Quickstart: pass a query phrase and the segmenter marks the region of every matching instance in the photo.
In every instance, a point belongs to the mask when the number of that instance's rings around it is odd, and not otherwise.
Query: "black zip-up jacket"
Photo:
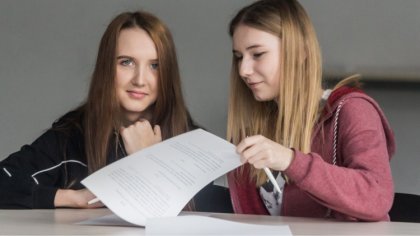
[[[80,189],[84,187],[79,182],[88,175],[88,173],[83,138],[82,127],[74,125],[65,129],[60,128],[66,119],[70,118],[74,119],[81,124],[81,116],[77,117],[77,112],[70,112],[64,116],[30,145],[25,145],[18,151],[12,154],[4,160],[0,162],[0,208],[54,208],[54,200],[56,192],[59,188]],[[110,157],[107,159],[115,159],[115,157]]]
[[[45,132],[30,145],[25,145],[19,150],[0,162],[0,208],[5,209],[17,209],[21,208],[32,209],[43,209],[54,208],[54,201],[55,195],[58,189],[81,189],[85,187],[79,182],[85,178],[88,174],[85,152],[84,138],[82,125],[82,115],[78,112],[69,112],[52,125],[52,127]],[[209,184],[194,197],[195,207],[197,211],[228,212],[232,212],[228,190],[221,187]],[[115,145],[115,141],[111,143],[109,155],[107,159],[107,164],[123,157],[123,145]],[[64,122],[68,121],[69,118],[76,121],[72,127],[65,129],[61,128]]]

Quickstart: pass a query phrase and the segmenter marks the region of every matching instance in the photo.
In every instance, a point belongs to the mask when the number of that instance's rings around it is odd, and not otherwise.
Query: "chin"
[[[124,109],[129,112],[136,113],[140,113],[145,111],[150,106],[147,104],[125,104],[127,105],[123,106]]]
[[[254,99],[259,102],[263,102],[270,101],[273,100],[268,98],[255,95],[254,94]]]

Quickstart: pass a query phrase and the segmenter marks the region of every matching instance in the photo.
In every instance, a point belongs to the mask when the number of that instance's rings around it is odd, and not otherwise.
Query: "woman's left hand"
[[[88,209],[104,207],[104,204],[100,201],[92,204],[88,204],[89,201],[95,198],[95,194],[94,196],[89,190],[85,188],[85,189],[76,190],[70,189],[58,189],[55,196],[54,201],[54,205],[57,209],[58,207],[79,208]]]
[[[254,135],[256,136],[251,136],[244,139],[238,144],[236,149],[237,153],[241,155],[241,161],[244,163],[248,162],[248,163],[252,164],[255,168],[260,169],[267,167],[274,170],[281,171],[286,170],[289,166],[293,158],[293,150],[285,147],[280,144],[273,141],[261,135]]]
[[[125,128],[121,128],[120,133],[124,142],[125,149],[128,155],[145,148],[153,145],[162,141],[161,130],[159,125],[155,125],[152,129],[150,122],[146,120],[142,120],[136,122],[130,126]]]

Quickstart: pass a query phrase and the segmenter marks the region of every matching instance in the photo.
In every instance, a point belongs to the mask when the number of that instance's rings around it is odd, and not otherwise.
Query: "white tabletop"
[[[108,209],[83,210],[79,209],[57,209],[55,210],[0,210],[0,235],[16,235],[20,234],[31,235],[135,235],[144,235],[145,231],[144,228],[138,227],[106,226],[80,225],[76,223],[97,217],[111,214]],[[219,218],[233,220],[239,222],[274,225],[288,225],[293,235],[355,235],[420,235],[420,224],[416,223],[384,222],[367,223],[339,222],[331,220],[310,218],[290,217],[257,216],[253,215],[242,215],[207,213],[197,213],[201,215],[211,215]]]

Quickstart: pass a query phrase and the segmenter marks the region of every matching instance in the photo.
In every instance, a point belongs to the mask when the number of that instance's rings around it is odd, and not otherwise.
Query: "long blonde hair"
[[[307,14],[301,5],[296,0],[260,0],[240,10],[230,23],[229,32],[231,36],[239,25],[246,25],[278,36],[280,41],[280,60],[279,95],[277,101],[258,102],[253,98],[252,94],[240,77],[237,60],[233,56],[232,63],[227,132],[227,139],[237,144],[246,136],[261,134],[287,147],[296,149],[306,153],[310,152],[313,130],[317,120],[319,109],[319,103],[322,92],[321,80],[322,76],[322,66],[321,55],[315,31]],[[256,181],[258,186],[266,181],[267,177],[262,171],[252,168],[250,174]]]

